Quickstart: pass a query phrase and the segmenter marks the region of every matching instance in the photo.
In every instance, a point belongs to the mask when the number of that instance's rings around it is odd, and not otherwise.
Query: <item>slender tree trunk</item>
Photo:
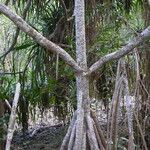
[[[86,47],[85,33],[85,29],[84,6],[84,0],[76,0],[75,3],[75,13],[76,31],[76,56],[78,65],[86,72],[87,70],[87,64]],[[82,107],[83,107],[85,112],[84,113],[90,112],[89,94],[89,78],[86,76],[84,76],[83,72],[81,73],[76,74],[76,78],[77,94],[78,107],[80,107],[80,93],[82,93],[82,99],[83,99],[82,103]]]
[[[75,144],[76,149],[82,149],[83,144],[85,139],[84,138],[84,132],[86,127],[84,126],[85,124],[85,119],[84,119],[87,113],[90,112],[89,93],[89,81],[88,77],[84,76],[83,73],[78,73],[77,75],[76,73],[76,78],[77,96],[77,117],[76,136],[76,140]],[[85,30],[85,18],[84,14],[85,14],[84,0],[75,0],[75,14],[76,40],[76,56],[78,65],[86,71],[87,69],[87,62],[86,49]]]
[[[62,142],[61,150],[67,150],[65,149],[72,150],[84,150],[88,149],[99,150],[99,147],[97,139],[99,139],[99,143],[101,142],[99,130],[100,132],[100,126],[98,129],[98,124],[94,123],[94,115],[91,114],[90,109],[89,87],[89,78],[84,72],[87,72],[87,61],[86,50],[85,29],[85,5],[84,0],[75,0],[75,13],[74,11],[75,17],[76,38],[76,56],[77,62],[79,67],[83,69],[83,72],[78,72],[76,73],[76,77],[77,97],[77,111],[75,114],[75,116],[77,112],[77,116],[75,120],[74,121],[74,117],[73,120],[64,139],[63,144]]]

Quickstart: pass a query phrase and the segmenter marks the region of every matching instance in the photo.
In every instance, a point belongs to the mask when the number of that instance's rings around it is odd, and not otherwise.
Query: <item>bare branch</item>
[[[83,71],[78,65],[72,57],[63,49],[54,43],[50,41],[46,38],[40,33],[38,32],[34,29],[28,24],[19,16],[15,14],[11,11],[10,12],[9,8],[2,4],[0,4],[0,12],[4,14],[6,16],[12,21],[13,21],[15,25],[16,25],[24,32],[35,40],[38,44],[42,46],[48,50],[50,50],[52,52],[58,53],[63,60],[69,65],[77,72]]]
[[[104,64],[110,61],[118,59],[124,56],[130,52],[137,46],[143,42],[146,38],[150,37],[150,26],[145,29],[145,30],[132,40],[128,42],[128,44],[124,46],[117,51],[106,55],[102,57],[90,67],[88,73],[87,71],[87,75],[88,75],[95,71],[99,68]]]

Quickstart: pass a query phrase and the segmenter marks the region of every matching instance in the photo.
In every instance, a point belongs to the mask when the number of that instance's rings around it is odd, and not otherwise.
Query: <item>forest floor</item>
[[[17,131],[14,135],[12,146],[11,150],[58,150],[60,147],[63,139],[67,130],[67,125],[65,126],[60,125],[56,125],[54,126],[47,126],[39,128],[38,130],[34,129],[34,131],[32,128],[32,134],[27,134],[23,135],[21,131],[19,132]]]
[[[68,125],[62,125],[65,123],[61,122],[61,123],[52,115],[51,110],[47,111],[45,111],[44,115],[41,115],[39,110],[37,107],[35,119],[36,121],[34,122],[32,118],[33,117],[30,117],[29,124],[29,129],[28,133],[23,134],[21,130],[20,132],[21,127],[17,127],[17,129],[14,135],[12,145],[11,150],[59,150],[63,139],[67,131]],[[105,126],[107,121],[107,113],[108,112],[100,110],[99,109],[98,113],[100,124]]]

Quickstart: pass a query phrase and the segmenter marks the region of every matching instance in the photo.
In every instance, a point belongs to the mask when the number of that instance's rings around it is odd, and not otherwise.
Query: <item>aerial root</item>
[[[76,121],[72,129],[72,131],[70,137],[69,143],[68,146],[68,150],[72,150],[74,145],[75,138],[76,128]]]
[[[94,122],[95,130],[96,132],[97,130],[97,137],[98,135],[101,141],[101,145],[102,144],[104,149],[108,148],[107,147],[106,140],[105,138],[102,130],[98,120],[94,112],[92,110],[91,112],[91,116]],[[98,141],[99,141],[99,140],[98,139]],[[102,147],[101,148],[102,150]]]
[[[77,115],[77,114],[75,111],[73,118],[72,117],[72,122],[71,122],[67,132],[62,143],[60,150],[66,150],[68,145],[71,133],[74,125],[76,121]]]
[[[69,127],[65,137],[62,143],[60,150],[81,150],[79,149],[86,150],[106,150],[106,141],[104,135],[97,119],[94,113],[91,110],[91,112],[86,114],[86,116],[84,113],[80,112],[81,113],[79,118],[77,117],[77,113],[76,111],[73,117],[72,121]]]

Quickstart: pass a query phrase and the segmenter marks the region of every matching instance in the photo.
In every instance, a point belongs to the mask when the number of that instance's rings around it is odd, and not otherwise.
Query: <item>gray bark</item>
[[[17,83],[16,85],[16,89],[14,98],[12,107],[11,111],[11,115],[10,116],[8,130],[6,144],[5,150],[10,150],[11,143],[13,136],[14,130],[15,132],[15,127],[16,115],[16,111],[19,98],[20,92],[20,85],[21,87],[20,83]]]
[[[73,117],[72,120],[72,121],[65,136],[62,143],[60,150],[65,150],[69,141],[71,134],[73,128],[76,120],[77,114],[77,112],[75,112]]]
[[[75,150],[80,149],[82,149],[84,144],[84,131],[85,117],[84,117],[89,110],[90,112],[90,108],[89,91],[89,81],[88,77],[84,76],[83,75],[82,73],[78,73],[76,76],[77,97],[77,111],[79,112],[77,118],[76,135],[75,148],[74,148]],[[75,13],[74,11],[75,19],[76,37],[76,56],[78,65],[86,71],[87,69],[87,62],[86,49],[85,30],[85,13],[84,0],[75,0]]]
[[[15,14],[11,11],[10,10],[9,8],[2,4],[0,4],[0,13],[2,13],[6,16],[11,20],[13,21],[16,26],[17,26],[24,32],[31,37],[39,44],[48,50],[51,50],[49,51],[54,52],[60,55],[61,58],[77,72],[83,71],[82,70],[77,64],[71,56],[63,49],[43,36],[28,24],[19,16]]]
[[[130,41],[124,46],[117,51],[106,55],[102,57],[90,67],[87,74],[89,75],[90,74],[95,71],[99,68],[104,64],[110,61],[118,59],[124,56],[133,50],[136,46],[140,45],[143,41],[150,37],[150,26],[148,27],[141,33],[136,37]]]
[[[85,26],[84,5],[84,0],[76,0],[75,3],[75,16],[76,34],[76,56],[78,65],[86,71],[87,69],[87,63],[86,48],[85,31]],[[80,107],[87,107],[83,110],[88,110],[90,108],[89,105],[89,81],[88,77],[84,76],[82,73],[78,73],[76,76],[77,92],[77,97],[78,105],[80,105],[80,100],[82,100],[83,101],[81,105],[83,105]],[[82,93],[82,99],[80,98],[79,93]]]

